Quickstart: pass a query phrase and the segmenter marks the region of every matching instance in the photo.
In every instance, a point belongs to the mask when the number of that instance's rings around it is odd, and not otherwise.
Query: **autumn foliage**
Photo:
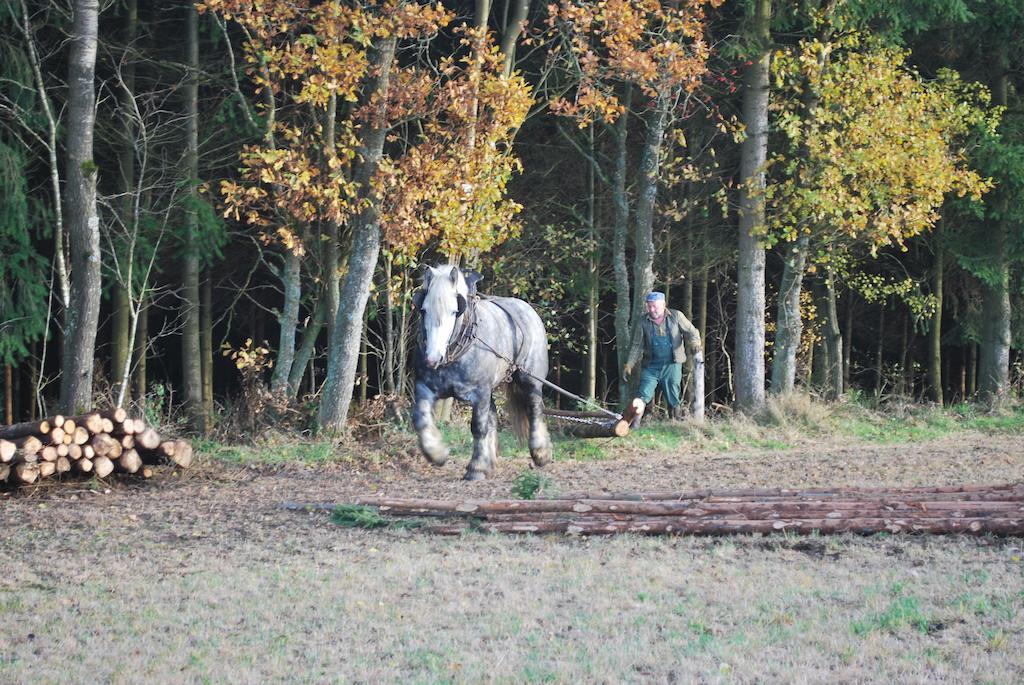
[[[370,74],[367,54],[376,40],[386,37],[426,40],[454,19],[441,5],[392,1],[356,3],[253,3],[213,0],[201,6],[241,25],[246,31],[245,55],[250,79],[264,98],[261,113],[271,118],[267,136],[242,150],[240,179],[220,183],[227,215],[259,227],[265,240],[275,239],[289,249],[302,251],[301,227],[326,220],[342,224],[358,210],[358,189],[351,174],[361,132],[372,112],[383,111],[392,134],[373,183],[373,198],[379,203],[383,236],[396,251],[414,254],[436,238],[440,251],[452,256],[485,250],[516,232],[515,215],[521,207],[504,196],[507,182],[520,167],[510,145],[532,102],[529,88],[518,74],[503,77],[501,57],[486,32],[460,28],[464,55],[444,57],[438,66],[414,61],[392,70],[392,85],[383,104],[363,96],[362,89]],[[333,94],[340,103],[333,146],[324,142],[324,113]]]
[[[583,0],[563,0],[549,7],[549,33],[555,37],[551,60],[562,64],[578,80],[571,97],[556,97],[551,104],[554,113],[575,117],[582,127],[596,119],[612,122],[626,111],[615,85],[623,83],[636,84],[649,99],[666,95],[678,87],[690,93],[699,87],[706,72],[710,49],[704,38],[705,7],[721,4],[715,0],[691,0],[683,2],[664,2],[660,0],[606,0],[602,2]]]
[[[833,247],[852,240],[865,245],[873,252],[889,244],[903,245],[906,240],[933,227],[947,193],[978,198],[992,186],[968,165],[964,142],[973,126],[991,126],[984,113],[986,95],[983,88],[970,88],[951,73],[943,73],[939,81],[927,82],[903,65],[908,53],[900,49],[864,47],[855,35],[832,47],[811,40],[777,53],[773,61],[774,85],[782,95],[772,101],[778,125],[786,141],[773,160],[777,182],[768,188],[771,209],[768,240],[794,240],[803,232]],[[820,99],[811,114],[800,111],[805,88],[815,89]],[[824,50],[836,51],[824,69],[818,56]]]

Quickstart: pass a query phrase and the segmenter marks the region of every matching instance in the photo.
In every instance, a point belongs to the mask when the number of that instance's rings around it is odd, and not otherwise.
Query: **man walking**
[[[696,366],[703,364],[702,347],[699,331],[680,311],[667,308],[665,295],[661,292],[651,292],[646,297],[646,315],[640,320],[640,333],[636,336],[623,370],[623,377],[627,381],[637,363],[642,360],[638,392],[640,398],[646,403],[652,401],[656,388],[660,385],[673,419],[682,419],[684,414],[681,395],[682,365],[688,357],[685,352],[689,351]]]

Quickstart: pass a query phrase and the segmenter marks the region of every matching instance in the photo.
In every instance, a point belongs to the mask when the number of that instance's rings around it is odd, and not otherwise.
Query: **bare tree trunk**
[[[58,156],[58,144],[59,114],[54,111],[43,76],[41,59],[36,48],[35,38],[26,0],[20,0],[21,17],[18,26],[26,42],[30,62],[39,100],[47,125],[46,149],[48,155],[49,179],[53,195],[54,225],[54,253],[59,289],[59,298],[63,311],[65,328],[71,303],[71,284],[65,256],[65,233],[64,212]]]
[[[843,330],[843,356],[842,379],[843,386],[846,390],[850,387],[850,383],[852,356],[852,333],[854,325],[854,306],[855,304],[852,291],[848,291],[847,304],[845,308],[845,320]]]
[[[279,325],[279,340],[278,351],[274,364],[274,369],[271,380],[271,392],[280,395],[286,394],[295,354],[295,343],[301,297],[301,257],[297,250],[285,247],[281,280],[284,292],[284,299],[281,311],[277,318]]]
[[[900,362],[898,371],[899,375],[897,383],[897,395],[904,396],[910,393],[907,388],[907,381],[909,377],[908,368],[910,361],[909,353],[910,341],[910,335],[909,314],[904,312],[901,318],[902,327],[901,332]]]
[[[1006,252],[1006,228],[1000,225],[991,239],[997,243],[997,276],[993,283],[983,283],[982,322],[982,338],[980,346],[979,381],[979,389],[982,400],[990,404],[997,404],[1005,399],[1009,391],[1009,373],[1010,327],[1011,318],[1009,288],[1009,270]]]
[[[507,12],[511,4],[512,11],[505,26],[505,30],[501,35],[501,54],[505,56],[504,73],[506,77],[510,76],[516,60],[516,42],[523,31],[523,25],[526,20],[526,16],[530,9],[530,0],[507,0],[505,8]]]
[[[329,219],[326,223],[327,237],[325,245],[324,264],[323,268],[327,302],[326,321],[328,329],[328,345],[333,334],[335,321],[338,310],[340,294],[339,261],[339,225],[334,221]],[[336,132],[337,98],[336,93],[332,92],[329,98],[324,129],[325,151],[333,151],[336,143]]]
[[[630,282],[626,258],[626,240],[628,232],[629,206],[626,183],[628,156],[628,145],[627,141],[629,112],[632,98],[632,90],[628,85],[623,100],[625,109],[613,129],[614,149],[614,159],[611,190],[613,211],[613,250],[612,259],[616,290],[616,304],[614,322],[617,353],[617,368],[621,370],[627,361],[630,348],[630,315],[631,311]],[[620,381],[620,400],[624,401],[627,394],[627,385]]]
[[[314,353],[317,339],[327,317],[328,307],[328,297],[320,296],[310,321],[304,328],[300,344],[296,353],[289,378],[287,392],[290,399],[297,399],[300,390],[301,382]],[[315,386],[309,392],[315,392]]]
[[[875,395],[880,397],[883,387],[884,361],[885,316],[885,301],[883,300],[880,305],[878,328],[878,339],[876,351],[876,372]]]
[[[95,120],[95,65],[97,48],[99,4],[97,0],[74,0],[72,7],[74,14],[69,62],[68,109],[66,144],[67,215],[72,267],[71,280],[71,299],[67,319],[61,388],[61,406],[64,411],[77,414],[88,410],[92,404],[93,371],[101,292],[101,262],[99,221],[96,202],[97,166],[93,159],[93,143]]]
[[[363,328],[360,346],[359,375],[357,382],[359,385],[359,404],[365,407],[368,397],[368,319],[364,316]]]
[[[829,399],[836,400],[844,394],[843,379],[843,348],[842,337],[839,325],[836,284],[834,271],[828,267],[826,274],[827,313],[825,331],[825,339],[829,352],[828,357],[829,365],[828,369]]]
[[[1009,356],[1011,340],[1011,312],[1009,287],[1008,222],[1003,218],[991,220],[990,238],[994,248],[993,265],[996,277],[982,283],[983,294],[982,311],[982,337],[980,346],[979,385],[981,399],[991,405],[1001,404],[1009,393]],[[1003,38],[996,47],[993,62],[994,74],[992,82],[992,106],[1008,106],[1009,68],[1008,46]],[[1010,202],[1004,191],[997,189],[998,196],[999,215],[1004,218]]]
[[[5,423],[9,425],[14,423],[14,389],[12,365],[9,363],[4,364],[4,409]]]
[[[587,357],[585,362],[583,395],[593,401],[596,397],[598,331],[599,247],[596,219],[595,170],[592,163],[588,163],[586,180],[587,194],[587,219],[589,239],[587,294]],[[588,130],[588,151],[590,159],[594,160],[595,150],[595,128],[592,123]]]
[[[135,347],[134,355],[135,361],[134,383],[135,397],[140,401],[144,401],[147,391],[146,372],[147,374],[148,338],[148,296],[144,295],[139,305],[139,309],[134,347]]]
[[[195,247],[198,241],[199,224],[195,206],[198,201],[198,79],[199,57],[198,17],[195,7],[190,3],[187,10],[186,33],[186,66],[188,73],[183,87],[186,109],[186,174],[190,204],[185,213],[186,223],[187,246],[184,254],[182,306],[183,311],[182,348],[182,368],[185,405],[192,429],[205,434],[208,428],[206,415],[203,409],[202,374],[200,343],[200,257]]]
[[[119,107],[122,111],[123,141],[118,150],[119,169],[118,190],[122,197],[122,220],[125,226],[134,226],[135,194],[135,127],[132,113],[134,109],[133,96],[135,89],[135,60],[126,54],[121,71],[123,87],[119,89]],[[127,286],[116,279],[113,285],[113,314],[111,338],[111,377],[115,394],[119,394],[120,386],[127,381],[124,369],[131,367],[127,360],[131,355],[130,325],[132,302],[131,304]],[[127,0],[125,8],[125,45],[132,50],[137,32],[137,0]]]
[[[757,46],[758,54],[750,56],[750,64],[743,73],[744,90],[742,110],[742,119],[747,131],[747,137],[741,145],[740,162],[738,289],[736,327],[736,398],[738,410],[750,413],[759,411],[765,400],[765,370],[764,366],[765,334],[765,251],[758,241],[765,223],[765,166],[767,153],[768,123],[771,0],[755,0],[750,35]]]
[[[664,92],[658,94],[652,110],[648,114],[647,128],[640,160],[636,211],[633,237],[635,254],[634,263],[634,273],[633,308],[631,314],[631,340],[637,335],[646,294],[653,289],[655,278],[653,267],[655,252],[653,237],[653,225],[664,133],[668,122],[672,93]]]
[[[395,299],[392,292],[393,280],[393,260],[389,254],[385,263],[384,286],[381,290],[385,329],[384,334],[384,349],[383,392],[394,395],[396,384],[395,375],[396,339],[394,309],[392,304]]]
[[[397,384],[397,392],[400,398],[406,396],[406,361],[408,356],[411,309],[407,304],[409,300],[408,285],[410,281],[407,267],[403,265],[402,289],[399,296],[400,312],[399,324],[397,366],[396,372]]]
[[[684,267],[683,296],[681,309],[688,320],[693,321],[693,307],[694,289],[693,266],[694,262],[692,241],[688,232],[684,237],[684,252],[683,257]]]
[[[801,288],[808,249],[809,237],[802,233],[794,243],[786,245],[783,270],[778,297],[776,331],[772,369],[771,391],[774,396],[792,392],[795,386],[797,355],[801,343],[802,325],[800,302]]]
[[[371,192],[370,183],[381,159],[388,127],[385,118],[385,106],[391,68],[396,48],[396,39],[393,35],[383,39],[371,52],[370,60],[374,81],[368,88],[367,95],[377,100],[376,111],[363,130],[358,153],[354,179],[359,185],[362,210],[352,219],[353,245],[329,351],[327,375],[318,419],[320,427],[329,432],[343,432],[351,399],[365,310],[380,249],[380,228],[377,202]]]
[[[968,397],[967,372],[969,355],[968,354],[968,346],[961,347],[961,362],[959,380],[959,401],[963,402],[967,401]]]
[[[201,356],[202,392],[204,413],[208,422],[213,416],[214,407],[213,392],[213,324],[212,301],[212,275],[208,270],[201,289],[200,327],[200,344]]]
[[[815,388],[827,390],[829,379],[828,373],[830,366],[829,352],[830,350],[827,339],[827,327],[828,295],[823,279],[820,277],[813,280],[813,290],[817,311],[819,323],[825,322],[821,328],[822,336],[816,343],[814,347],[811,366],[811,383]]]
[[[929,394],[931,401],[943,405],[943,384],[941,370],[942,357],[941,352],[941,327],[943,296],[944,251],[936,240],[932,279],[932,290],[937,302],[936,311],[932,319],[929,332]]]
[[[978,388],[977,378],[978,376],[978,345],[974,343],[969,345],[969,360],[967,370],[968,397],[972,398],[977,394]]]

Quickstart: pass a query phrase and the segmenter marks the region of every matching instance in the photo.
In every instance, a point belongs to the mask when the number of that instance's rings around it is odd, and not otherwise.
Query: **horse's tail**
[[[527,391],[517,382],[513,381],[507,384],[506,394],[508,411],[512,428],[520,443],[525,443],[529,437],[529,429],[528,408],[529,396]]]

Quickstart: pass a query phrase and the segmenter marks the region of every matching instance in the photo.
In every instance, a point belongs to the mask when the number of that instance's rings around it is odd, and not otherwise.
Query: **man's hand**
[[[623,368],[622,375],[622,379],[624,382],[628,382],[632,372],[632,365],[627,363]]]
[[[704,360],[703,355],[701,351],[695,351],[692,356],[694,364],[703,364]]]

